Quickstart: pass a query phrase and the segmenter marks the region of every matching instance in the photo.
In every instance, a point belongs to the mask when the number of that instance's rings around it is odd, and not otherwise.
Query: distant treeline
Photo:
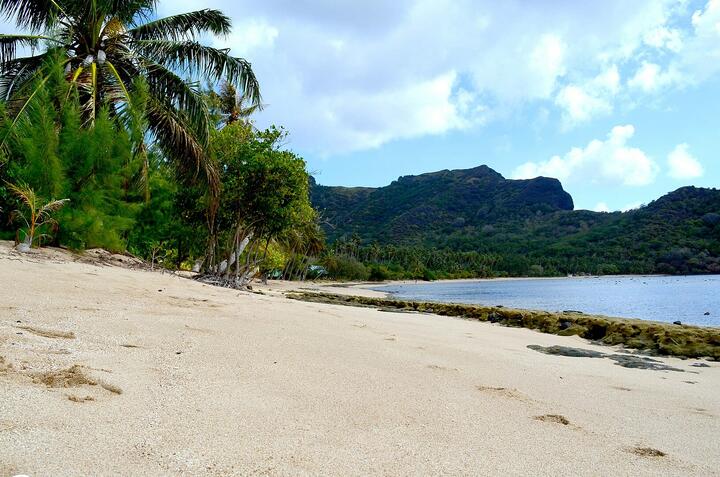
[[[443,230],[443,225],[428,223],[423,233],[408,238],[418,242],[413,244],[385,244],[377,242],[367,243],[357,234],[336,239],[324,260],[330,275],[338,278],[359,279],[418,279],[523,276],[564,276],[570,274],[720,274],[720,190],[686,187],[667,195],[645,207],[626,213],[597,213],[585,211],[562,211],[521,220],[501,222],[478,229]]]

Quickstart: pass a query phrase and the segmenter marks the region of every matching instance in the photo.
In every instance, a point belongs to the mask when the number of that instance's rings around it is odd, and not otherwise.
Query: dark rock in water
[[[546,354],[573,357],[578,357],[601,358],[606,356],[607,354],[591,350],[561,346],[555,346],[545,347],[537,345],[528,345],[527,348]]]
[[[709,316],[710,314],[709,310],[708,312],[706,312],[705,311],[704,316]]]
[[[684,370],[666,365],[660,361],[645,357],[630,355],[622,355],[617,354],[606,356],[610,359],[616,362],[616,364],[627,368],[667,371],[685,372]]]
[[[559,324],[559,329],[562,330],[568,329],[571,325],[572,327],[572,323],[568,321],[561,321]]]
[[[674,321],[673,324],[676,325],[682,325],[682,322],[678,320],[676,321]]]
[[[700,367],[704,368],[709,367],[711,366],[705,363],[694,363],[689,366],[696,367]]]
[[[566,314],[585,314],[581,311],[575,310],[564,310],[563,313]]]

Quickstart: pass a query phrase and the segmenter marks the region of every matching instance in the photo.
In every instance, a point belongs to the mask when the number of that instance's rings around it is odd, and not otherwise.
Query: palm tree
[[[256,112],[262,110],[266,105],[259,103],[253,103],[246,95],[239,95],[235,86],[225,81],[220,88],[220,93],[216,92],[214,88],[209,88],[207,95],[207,99],[210,109],[211,116],[219,128],[231,124],[240,120],[249,121],[251,116]]]
[[[103,105],[108,104],[114,113],[120,114],[131,104],[138,78],[145,78],[147,98],[144,108],[144,121],[150,133],[170,159],[174,160],[180,171],[192,176],[203,172],[212,189],[217,190],[218,174],[206,151],[211,123],[205,102],[197,80],[203,78],[209,81],[224,80],[242,90],[242,96],[253,104],[260,104],[259,85],[249,62],[230,55],[228,50],[201,45],[196,39],[204,34],[227,35],[231,27],[230,19],[218,10],[207,9],[158,19],[153,19],[157,0],[0,0],[0,14],[14,19],[18,28],[31,34],[0,35],[0,98],[7,101],[16,121],[38,90],[52,76],[47,61],[60,56],[66,79],[77,92],[81,102],[86,123],[90,126]],[[18,47],[35,45],[44,43],[46,51],[27,57],[17,57]]]
[[[41,239],[45,234],[37,235],[37,232],[42,226],[56,224],[56,221],[50,216],[55,212],[64,206],[70,199],[52,200],[43,204],[44,200],[37,196],[33,189],[24,184],[16,185],[7,183],[7,185],[11,192],[18,197],[27,210],[27,214],[20,210],[15,210],[11,215],[11,221],[22,220],[25,224],[28,230],[23,232],[25,235],[24,239],[18,246],[18,250],[25,252],[29,250],[37,239]]]

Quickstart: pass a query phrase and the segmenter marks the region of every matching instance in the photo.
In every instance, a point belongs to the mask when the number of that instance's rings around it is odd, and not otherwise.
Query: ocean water
[[[720,275],[702,276],[622,276],[502,280],[421,282],[414,284],[395,284],[373,288],[388,293],[399,299],[478,304],[550,311],[577,310],[585,313],[668,322],[679,320],[686,324],[720,327]]]

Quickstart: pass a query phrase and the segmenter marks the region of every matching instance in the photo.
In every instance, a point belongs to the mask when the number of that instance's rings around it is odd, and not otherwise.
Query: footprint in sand
[[[451,368],[438,365],[428,365],[427,367],[430,369],[434,370],[445,371],[458,371],[458,369],[456,368]]]
[[[644,457],[663,457],[667,455],[665,452],[653,448],[647,447],[633,447],[627,450],[636,455]]]
[[[35,373],[31,374],[30,376],[34,384],[43,384],[49,388],[74,388],[84,386],[99,386],[109,392],[115,394],[122,394],[122,389],[114,385],[98,379],[91,378],[86,372],[84,367],[76,364],[66,369]]]
[[[490,386],[480,385],[476,386],[477,390],[487,394],[505,398],[514,399],[527,402],[533,401],[529,397],[515,389],[510,388]]]
[[[569,420],[562,415],[554,414],[547,414],[539,416],[535,416],[534,419],[539,421],[560,424],[566,426],[570,424]]]
[[[58,339],[75,339],[76,337],[73,332],[68,332],[51,330],[27,325],[19,325],[15,327],[27,331],[31,333],[42,337]]]

